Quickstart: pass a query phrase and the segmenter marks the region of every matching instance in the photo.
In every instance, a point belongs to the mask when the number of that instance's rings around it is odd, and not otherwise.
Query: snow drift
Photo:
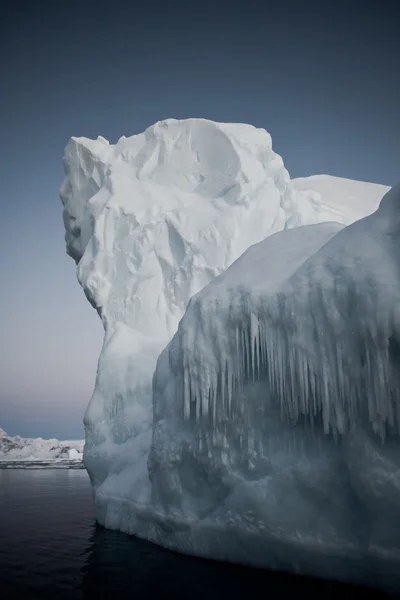
[[[9,436],[4,430],[0,428],[0,462],[7,466],[11,466],[37,463],[39,465],[44,463],[48,466],[52,466],[63,463],[67,466],[70,464],[81,463],[83,456],[84,440],[64,441],[60,441],[56,439],[29,438],[25,438],[18,436]]]
[[[318,212],[319,221],[333,221],[345,224],[349,224],[365,216],[372,214],[378,207],[380,201],[389,188],[383,185],[364,182],[326,175],[316,175],[308,177],[290,180],[294,188],[301,197],[305,196],[314,206]]]
[[[176,550],[208,557],[350,579],[361,578],[326,559],[352,552],[355,559],[384,552],[396,556],[398,536],[384,524],[373,531],[380,496],[370,479],[350,475],[363,460],[368,474],[375,468],[393,473],[397,462],[395,372],[388,364],[382,340],[394,322],[397,279],[393,246],[380,247],[389,221],[396,237],[394,202],[348,229],[342,227],[373,212],[387,188],[344,180],[351,202],[335,202],[329,191],[332,178],[320,177],[313,192],[300,179],[293,185],[280,157],[273,152],[269,134],[246,125],[219,124],[199,119],[159,122],[140,135],[122,139],[114,146],[100,139],[72,138],[65,151],[65,179],[62,189],[67,250],[78,264],[78,277],[87,297],[101,317],[106,332],[93,395],[85,416],[86,441],[84,459],[94,487],[97,520],[105,526],[136,534]],[[394,277],[390,295],[376,292],[384,275]],[[174,334],[189,302],[186,313],[168,348],[161,352]],[[389,255],[391,270],[380,268]],[[359,382],[370,371],[364,388]],[[353,231],[362,248],[352,242]],[[371,456],[383,458],[376,466]],[[371,239],[376,251],[368,250]]]

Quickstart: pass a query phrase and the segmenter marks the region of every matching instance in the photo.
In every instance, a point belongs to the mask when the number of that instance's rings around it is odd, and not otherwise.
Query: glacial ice
[[[400,237],[400,185],[387,192],[375,213],[346,227],[336,223],[322,223],[280,232],[251,247],[228,269],[192,298],[173,338],[159,358],[153,382],[154,421],[149,463],[153,508],[169,525],[160,526],[159,542],[179,549],[200,546],[202,553],[220,559],[266,567],[277,566],[399,590],[400,580],[400,279],[398,252]],[[186,524],[185,541],[171,528],[170,519]],[[219,527],[218,539],[205,539],[203,530]]]
[[[57,464],[61,464],[76,466],[76,463],[82,463],[84,440],[62,441],[55,439],[31,438],[24,438],[20,436],[9,436],[4,430],[0,428],[0,465],[7,466],[20,466],[34,464],[44,464],[48,466],[53,466]]]
[[[150,493],[146,462],[151,442],[152,412],[151,382],[158,355],[172,337],[191,297],[225,269],[251,245],[280,230],[325,219],[318,204],[293,189],[281,157],[272,150],[271,138],[266,131],[247,125],[221,124],[201,119],[178,121],[172,119],[155,124],[142,134],[120,139],[114,146],[103,139],[72,138],[65,151],[64,164],[66,176],[61,190],[67,249],[78,265],[78,278],[88,299],[98,312],[105,328],[104,343],[99,361],[95,390],[85,416],[86,439],[85,462],[98,495],[110,493],[109,489],[126,490],[128,480],[132,482],[127,493],[131,499],[132,489],[140,489],[143,496]]]
[[[396,191],[386,195],[378,211],[374,212],[387,187],[323,176],[315,181],[291,181],[280,157],[273,152],[269,133],[247,125],[221,124],[201,119],[178,121],[170,119],[112,145],[103,139],[71,138],[64,159],[66,177],[61,192],[68,253],[78,264],[78,280],[103,322],[105,334],[93,395],[84,418],[86,435],[84,459],[94,488],[97,520],[108,528],[119,529],[181,552],[258,566],[288,569],[321,576],[376,583],[379,555],[398,560],[400,534],[396,522],[399,480],[397,433],[398,422],[395,368],[398,278],[395,259]],[[345,203],[339,193],[342,184],[350,201]],[[338,202],[329,191],[332,183],[338,190]],[[355,569],[352,560],[364,562]]]

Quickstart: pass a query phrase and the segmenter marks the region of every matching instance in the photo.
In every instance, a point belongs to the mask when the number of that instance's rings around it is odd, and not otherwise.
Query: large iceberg
[[[347,227],[331,222],[282,231],[251,247],[224,273],[193,297],[174,337],[159,359],[154,379],[154,431],[149,463],[152,485],[152,503],[158,512],[190,523],[190,540],[183,541],[178,527],[161,529],[170,546],[207,543],[210,556],[262,566],[299,564],[304,572],[321,575],[321,555],[330,560],[327,575],[390,585],[380,580],[383,558],[398,564],[393,574],[399,581],[400,551],[400,275],[398,253],[400,234],[400,185],[385,195],[377,212]],[[222,528],[217,537],[204,539],[203,526],[211,529],[214,523]],[[364,561],[365,568],[355,572],[350,559]]]
[[[94,393],[85,416],[86,439],[85,462],[99,498],[108,496],[112,490],[130,498],[149,497],[150,491],[146,463],[151,442],[153,417],[151,381],[158,355],[172,337],[191,297],[222,272],[251,245],[278,231],[295,226],[326,219],[326,209],[306,194],[295,193],[280,156],[273,152],[271,138],[267,132],[248,125],[219,124],[201,119],[191,119],[183,121],[169,120],[155,124],[140,135],[120,139],[115,146],[103,139],[72,138],[65,151],[64,163],[66,176],[61,192],[68,254],[78,263],[78,278],[88,299],[98,312],[105,328],[105,338],[99,362]]]
[[[353,201],[347,206],[323,194],[331,179],[321,178],[310,192],[302,179],[292,183],[280,157],[273,152],[268,132],[246,125],[221,124],[199,119],[161,121],[140,135],[120,139],[114,147],[103,139],[72,138],[65,151],[65,180],[61,190],[68,252],[78,264],[78,279],[106,328],[94,392],[85,416],[86,443],[83,457],[94,487],[97,520],[105,526],[134,534],[186,553],[259,566],[283,568],[338,578],[360,580],[348,567],[349,561],[388,553],[396,559],[400,536],[391,522],[398,508],[396,371],[387,352],[396,352],[396,307],[398,284],[394,247],[396,239],[396,195],[388,195],[377,212],[349,227],[345,226],[374,211],[387,188],[345,180]],[[347,564],[329,562],[347,555]]]
[[[82,466],[84,440],[62,441],[55,439],[31,438],[24,438],[20,436],[9,436],[4,430],[0,428],[0,468],[31,467],[52,467],[50,468],[59,467],[76,468]]]

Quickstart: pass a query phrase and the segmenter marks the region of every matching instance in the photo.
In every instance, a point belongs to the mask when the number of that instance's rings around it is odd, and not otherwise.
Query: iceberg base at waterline
[[[199,120],[169,121],[111,146],[103,140],[72,139],[66,151],[66,180],[62,189],[68,253],[77,261],[79,282],[104,323],[105,335],[94,392],[85,416],[86,441],[84,458],[94,489],[97,521],[106,527],[136,535],[182,553],[259,567],[279,569],[400,590],[400,540],[400,470],[398,368],[400,287],[397,248],[400,230],[399,189],[392,189],[376,207],[387,189],[373,187],[369,205],[348,210],[305,190],[302,182],[297,191],[270,145],[269,135],[248,126],[223,125]],[[346,183],[351,195],[360,186]]]
[[[84,468],[83,461],[84,440],[62,441],[55,439],[31,438],[24,438],[20,436],[9,436],[4,430],[0,428],[0,469],[7,469],[24,468],[28,469],[47,468]]]

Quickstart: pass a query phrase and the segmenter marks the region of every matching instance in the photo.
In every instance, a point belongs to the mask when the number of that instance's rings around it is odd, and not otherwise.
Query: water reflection
[[[308,598],[312,593],[322,594],[326,597],[337,597],[342,594],[359,598],[386,597],[373,590],[297,576],[258,570],[184,556],[163,549],[148,542],[97,526],[93,529],[90,545],[86,551],[85,564],[82,570],[82,592],[85,599],[117,598],[121,600],[127,598],[148,600],[167,598],[193,600],[229,599],[259,597],[260,593],[272,599],[285,597]]]

